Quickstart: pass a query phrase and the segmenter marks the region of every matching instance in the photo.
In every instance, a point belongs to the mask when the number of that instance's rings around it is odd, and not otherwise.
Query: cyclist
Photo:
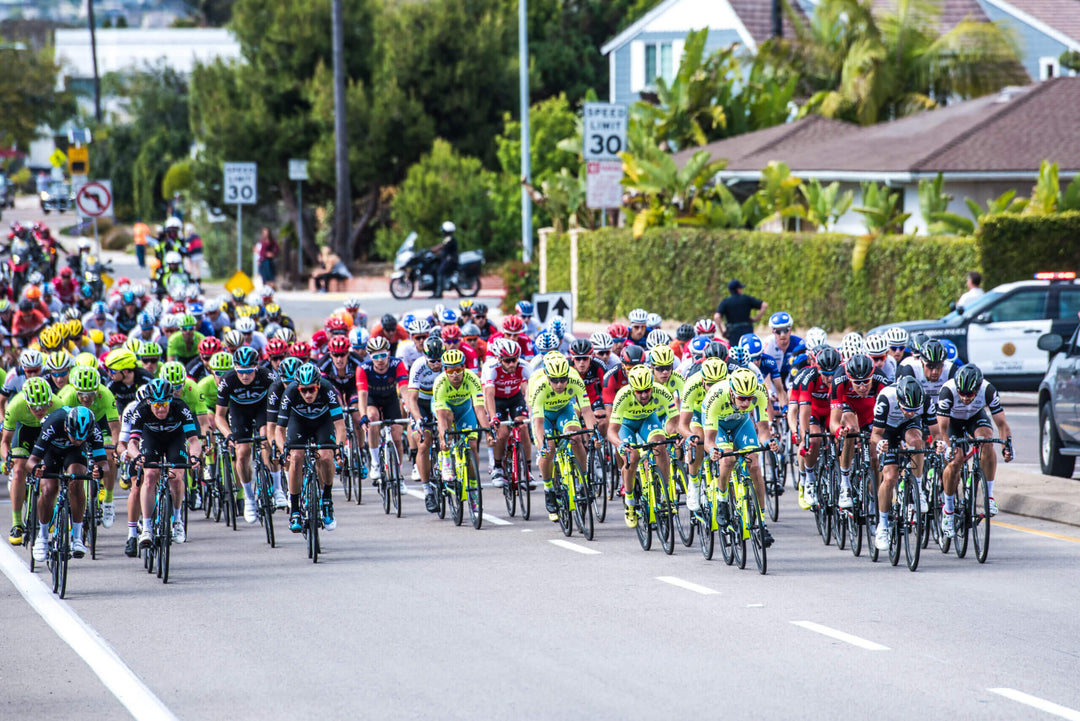
[[[177,360],[186,365],[199,356],[199,347],[205,336],[195,330],[196,322],[194,316],[189,313],[184,313],[179,319],[180,333],[174,333],[168,340],[166,354],[169,361]]]
[[[808,438],[808,434],[824,432],[828,426],[831,415],[831,397],[833,377],[840,368],[840,356],[837,350],[829,346],[821,346],[816,354],[815,363],[799,376],[798,395],[799,417],[799,434],[803,441],[803,453],[806,481],[802,486],[799,504],[807,510],[817,503],[815,490],[816,484],[816,466],[822,438]]]
[[[899,366],[906,357],[908,352],[909,335],[907,331],[899,327],[894,326],[888,329],[885,333],[885,337],[888,344],[888,354],[893,360],[895,365]]]
[[[586,428],[595,430],[596,424],[582,378],[572,369],[564,356],[555,350],[544,356],[544,364],[529,380],[528,406],[532,419],[534,436],[539,444],[539,465],[545,488],[545,504],[551,520],[557,520],[557,505],[552,478],[555,441],[546,439],[551,435],[580,429],[578,413],[584,418]],[[582,470],[587,469],[587,458],[585,448],[579,436],[572,439],[573,451]]]
[[[718,462],[719,497],[722,501],[727,498],[729,478],[737,461],[735,456],[721,457],[722,452],[767,444],[773,452],[778,449],[767,418],[768,399],[754,372],[744,367],[734,371],[728,379],[713,386],[704,399],[702,412],[706,451]],[[773,537],[765,525],[763,501],[765,490],[758,454],[749,456],[749,473],[761,512],[762,538],[765,548],[773,545]],[[717,509],[718,521],[722,527],[730,521],[726,503],[720,503]]]
[[[397,348],[396,356],[401,358],[407,369],[411,369],[416,360],[422,356],[424,343],[430,334],[430,327],[425,319],[416,319],[406,324],[406,328],[409,333],[409,340],[401,343]]]
[[[451,446],[446,436],[447,431],[458,431],[488,426],[488,418],[484,405],[484,398],[481,381],[477,375],[466,368],[465,354],[457,348],[448,348],[442,355],[443,372],[436,378],[433,388],[431,408],[436,417],[441,451],[440,456],[443,478],[448,479],[453,476],[453,464],[450,452]],[[468,443],[478,458],[478,438],[472,435]]]
[[[610,414],[610,409],[613,405],[616,395],[627,384],[627,375],[630,369],[644,362],[644,351],[640,346],[628,345],[622,349],[621,358],[621,365],[606,372],[604,376],[602,394],[604,403]]]
[[[387,313],[382,316],[380,323],[375,325],[372,329],[370,334],[372,338],[381,337],[388,341],[391,354],[395,352],[398,344],[409,339],[408,331],[399,324],[397,318],[392,314]]]
[[[358,428],[361,421],[361,415],[358,403],[357,373],[362,363],[352,355],[348,339],[343,335],[335,335],[328,340],[328,356],[317,364],[322,374],[331,384],[337,393],[343,409],[352,409],[354,428]]]
[[[889,512],[892,506],[894,492],[898,479],[898,457],[896,452],[901,441],[911,448],[920,449],[925,447],[924,436],[929,428],[935,438],[940,441],[940,432],[937,422],[934,405],[917,380],[909,376],[900,376],[895,385],[885,388],[877,395],[871,439],[872,445],[887,444],[886,452],[881,457],[881,481],[878,488],[878,502],[879,520],[875,540],[878,550],[889,550]],[[916,478],[922,478],[923,460],[921,456],[916,456],[911,459]]]
[[[113,395],[119,408],[124,408],[135,399],[137,389],[152,380],[153,376],[143,368],[139,367],[136,355],[127,349],[117,349],[109,352],[105,357],[104,363],[110,378],[107,388]]]
[[[627,344],[635,344],[645,349],[649,330],[647,323],[648,313],[644,309],[638,308],[630,311],[628,316],[629,324],[629,334],[627,338]]]
[[[479,358],[475,350],[464,342],[460,326],[450,324],[442,327],[440,334],[443,342],[447,348],[455,348],[462,351],[466,358],[466,368],[474,372],[479,372],[480,365]]]
[[[81,406],[69,409],[61,408],[52,412],[42,421],[40,433],[27,462],[28,473],[35,474],[39,468],[49,474],[64,472],[76,474],[86,473],[87,457],[93,464],[93,476],[100,478],[105,457],[101,434],[90,410]],[[59,480],[55,478],[41,478],[37,511],[39,522],[39,531],[32,550],[35,561],[44,562],[47,552],[49,529],[59,488]],[[82,538],[82,526],[86,502],[85,487],[83,481],[71,481],[68,486],[71,509],[71,551],[74,558],[82,558],[87,550]]]
[[[902,364],[897,371],[897,378],[903,376],[912,377],[918,381],[932,404],[936,403],[941,389],[953,376],[957,369],[956,365],[946,359],[947,351],[938,339],[930,339],[921,345],[918,362],[913,360]]]
[[[154,342],[146,342],[135,352],[139,362],[144,370],[156,377],[163,354],[161,346]]]
[[[540,332],[541,328],[540,324],[534,317],[534,312],[533,305],[530,301],[522,300],[515,305],[515,314],[522,322],[523,331],[529,338],[533,338]]]
[[[727,363],[719,359],[711,358],[705,360],[699,372],[691,376],[686,382],[679,417],[679,433],[685,440],[686,450],[695,449],[688,467],[690,477],[687,492],[687,505],[692,512],[700,509],[700,471],[704,458],[704,433],[702,421],[702,403],[709,390],[715,385],[725,380],[728,375]]]
[[[420,480],[425,486],[425,504],[428,511],[433,512],[437,511],[436,490],[430,483],[430,446],[432,438],[430,429],[423,427],[425,423],[434,423],[435,419],[431,406],[433,389],[436,379],[442,373],[442,356],[446,348],[439,337],[432,335],[426,340],[423,347],[424,357],[417,359],[410,370],[409,379],[405,396],[407,409],[412,420],[412,431],[417,440],[417,454],[415,460],[413,480]]]
[[[101,382],[101,376],[95,367],[75,366],[70,370],[69,383],[56,394],[60,405],[71,407],[82,406],[91,410],[102,436],[104,445],[112,445],[120,430],[120,420],[115,396]],[[106,528],[111,528],[115,520],[114,495],[116,476],[115,460],[107,455],[103,480],[104,498],[102,505],[102,525]]]
[[[607,371],[605,364],[593,355],[593,344],[588,340],[581,338],[573,340],[569,347],[570,355],[574,370],[578,373],[586,387],[586,392],[596,420],[597,428],[601,435],[606,435],[607,425],[607,414],[603,398],[603,379]]]
[[[18,366],[14,372],[7,373],[0,391],[0,413],[5,410],[9,398],[20,391],[27,378],[41,376],[44,357],[38,350],[28,349],[20,353]]]
[[[213,336],[207,336],[202,339],[198,345],[198,356],[186,364],[185,373],[195,381],[197,382],[211,374],[210,367],[210,360],[217,353],[222,351],[224,347],[219,339]]]
[[[257,331],[255,320],[250,316],[245,316],[238,318],[235,324],[235,329],[240,332],[243,344],[254,348],[256,352],[261,354],[265,348],[268,339],[264,333]]]
[[[391,343],[382,335],[372,335],[367,345],[368,357],[356,370],[355,379],[358,401],[358,409],[362,409],[364,415],[356,421],[358,428],[369,421],[395,420],[403,417],[400,402],[400,394],[408,384],[408,370],[400,358],[391,357]],[[368,447],[373,449],[379,446],[378,429],[368,424]],[[393,440],[398,449],[399,459],[402,455],[401,427],[395,424],[391,430]],[[382,474],[377,463],[373,463],[368,474],[374,486]]]
[[[877,374],[874,362],[866,354],[857,354],[848,359],[843,370],[834,374],[830,398],[831,407],[829,429],[843,443],[839,461],[841,488],[838,505],[844,509],[852,507],[850,471],[854,448],[854,441],[846,436],[854,433],[869,432],[873,422],[875,401],[878,395],[889,383],[885,376]],[[870,468],[876,480],[877,462],[877,449],[871,445],[869,449],[871,459]],[[872,488],[878,485],[875,479]]]
[[[244,520],[251,525],[258,520],[256,502],[251,480],[251,437],[266,436],[266,400],[270,386],[276,378],[275,374],[258,366],[258,353],[249,346],[241,346],[233,355],[234,367],[218,383],[215,420],[216,427],[226,438],[228,445],[235,448],[234,475],[243,488],[245,497]],[[264,463],[269,467],[269,443],[263,443],[262,450]]]
[[[558,350],[559,343],[557,338],[547,330],[539,332],[534,341],[534,346],[536,350],[536,354],[529,363],[531,370],[535,371],[543,367],[544,357],[547,353]]]
[[[490,346],[492,353],[482,370],[480,378],[484,395],[484,404],[488,417],[494,421],[503,420],[525,421],[529,417],[524,392],[532,372],[529,366],[520,362],[520,346],[515,342],[504,338],[495,340]],[[502,487],[505,483],[502,468],[510,428],[501,426],[496,429],[492,475],[493,482],[496,487]],[[528,433],[521,433],[522,447],[527,467],[530,456]]]
[[[656,384],[665,388],[676,399],[676,406],[680,402],[685,384],[684,378],[674,373],[675,355],[669,346],[665,344],[653,346],[649,353],[649,366],[651,367]]]
[[[973,364],[967,364],[941,388],[936,407],[937,419],[941,434],[951,442],[964,437],[993,438],[992,422],[997,427],[998,437],[1007,440],[1001,451],[1004,460],[1009,463],[1013,458],[1011,431],[997,389],[985,379],[980,369]],[[947,536],[954,536],[955,496],[959,480],[958,476],[963,459],[962,454],[955,452],[955,445],[952,457],[945,467],[943,475],[944,507],[943,529]],[[986,478],[991,517],[998,514],[998,508],[993,496],[997,462],[992,446],[988,444],[980,449],[979,463]]]
[[[629,335],[629,329],[625,324],[615,322],[609,325],[606,330],[613,342],[612,347],[612,358],[617,360],[628,343]]]
[[[619,358],[611,352],[614,342],[610,335],[602,330],[591,335],[589,339],[592,346],[594,356],[600,361],[604,368],[604,373],[614,367],[618,367],[619,363]]]
[[[662,385],[655,382],[653,370],[640,364],[629,371],[627,386],[622,388],[615,397],[608,428],[608,440],[619,448],[625,460],[622,470],[622,480],[625,491],[625,520],[628,527],[633,528],[638,524],[635,507],[635,477],[642,454],[629,446],[636,443],[646,443],[662,440],[676,431],[677,407],[672,393]],[[670,478],[670,461],[667,446],[659,446],[656,450],[656,464],[666,486]]]
[[[769,324],[773,335],[765,341],[763,348],[763,354],[771,357],[780,371],[781,379],[788,378],[794,357],[805,351],[806,346],[801,338],[792,334],[793,319],[787,312],[782,311],[771,314]]]
[[[786,407],[789,401],[787,390],[784,385],[781,375],[781,369],[774,356],[763,353],[764,346],[757,334],[749,333],[743,335],[739,340],[739,345],[747,352],[750,364],[760,373],[760,379],[767,389],[770,399],[774,402],[770,406],[770,416],[773,417],[773,406]]]
[[[22,514],[26,496],[27,460],[40,432],[42,422],[48,415],[62,406],[44,378],[31,378],[23,386],[22,390],[14,396],[4,412],[3,429],[0,439],[0,458],[5,459],[6,470],[10,475],[10,491],[13,525],[8,538],[11,545],[22,545],[26,530]]]
[[[290,530],[295,533],[301,532],[300,496],[303,480],[303,453],[288,451],[288,445],[307,443],[312,440],[319,444],[327,444],[345,438],[346,432],[341,404],[334,386],[324,378],[313,363],[304,363],[297,368],[294,381],[284,390],[277,416],[278,439],[286,449],[281,458],[282,465],[288,467],[290,499]],[[316,467],[322,488],[321,511],[324,528],[330,532],[336,528],[332,494],[334,474],[334,451],[330,449],[319,449]],[[338,445],[337,456],[342,455]]]
[[[195,417],[184,401],[174,397],[172,385],[164,379],[156,378],[147,385],[146,400],[139,402],[131,412],[131,429],[130,442],[137,442],[140,455],[145,458],[170,463],[200,465],[202,446]],[[141,548],[148,548],[152,541],[152,531],[149,519],[153,518],[157,484],[161,471],[157,469],[146,469],[138,481],[143,523],[143,527],[138,543]],[[186,539],[182,509],[185,489],[184,472],[173,473],[170,486],[173,497],[172,536],[177,543],[184,543]],[[147,488],[141,488],[145,481]]]

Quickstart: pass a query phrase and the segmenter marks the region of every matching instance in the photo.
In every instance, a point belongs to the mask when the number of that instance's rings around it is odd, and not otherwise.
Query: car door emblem
[[[1010,356],[1014,355],[1016,351],[1016,346],[1012,343],[1005,343],[1002,347],[1002,351],[1005,356]]]

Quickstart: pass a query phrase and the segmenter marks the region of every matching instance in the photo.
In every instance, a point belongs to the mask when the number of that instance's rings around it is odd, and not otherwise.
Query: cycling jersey
[[[452,385],[448,376],[443,372],[436,378],[432,393],[432,411],[452,410],[456,407],[466,406],[472,403],[483,404],[483,397],[481,381],[473,371],[466,370],[460,384],[456,388]]]
[[[118,407],[114,396],[107,388],[99,385],[96,398],[89,408],[93,413],[96,421],[119,421]],[[61,405],[72,407],[79,405],[77,397],[78,392],[73,385],[68,384],[55,395]]]
[[[3,430],[12,431],[16,430],[17,426],[40,427],[43,421],[34,416],[22,394],[18,392],[6,407],[3,420]],[[64,406],[54,394],[50,407],[52,411]]]
[[[673,395],[664,386],[654,385],[650,399],[647,403],[642,404],[629,386],[622,388],[616,396],[609,422],[622,424],[627,421],[633,421],[645,419],[654,414],[661,420],[666,420],[668,416],[676,411],[676,406]]]
[[[184,341],[183,332],[178,332],[172,334],[167,343],[166,354],[168,358],[177,360],[185,364],[198,357],[198,346],[205,336],[197,332],[193,332],[191,344]]]
[[[33,447],[32,456],[44,460],[45,472],[55,472],[57,468],[84,463],[86,455],[97,462],[104,462],[106,455],[103,445],[103,439],[100,429],[95,425],[91,426],[90,436],[80,444],[73,444],[69,438],[65,428],[68,412],[68,408],[60,408],[47,416],[42,423],[40,433]]]
[[[681,400],[685,385],[685,379],[673,372],[663,387],[677,399]]]
[[[905,416],[898,403],[895,386],[889,386],[879,392],[876,399],[873,423],[874,428],[889,429],[897,429],[908,426],[917,425],[921,422],[927,427],[932,426],[936,421],[936,407],[929,397],[925,397],[921,412],[910,418]]]
[[[957,393],[955,380],[951,380],[942,386],[937,402],[936,412],[938,416],[944,416],[954,420],[967,420],[985,411],[993,415],[1003,412],[1000,396],[995,387],[984,379],[970,403],[963,403]]]
[[[423,356],[423,350],[417,347],[415,342],[411,339],[401,343],[398,347],[395,355],[402,360],[407,369],[411,369],[413,364],[419,357]]]
[[[506,399],[521,393],[522,384],[528,381],[533,373],[530,366],[519,361],[513,372],[507,373],[498,359],[493,358],[484,364],[480,377],[483,387],[494,387],[495,399]]]
[[[759,387],[755,394],[755,400],[746,411],[741,411],[736,407],[734,397],[730,387],[730,381],[723,381],[716,384],[706,393],[702,406],[702,425],[707,429],[717,430],[723,427],[733,428],[748,420],[754,423],[767,419],[768,399],[763,389]]]
[[[184,386],[181,392],[180,398],[196,416],[205,415],[208,413],[208,407],[203,400],[196,383],[190,378],[185,378]]]
[[[850,381],[843,372],[838,372],[834,375],[830,398],[830,408],[853,412],[856,416],[858,426],[863,429],[871,425],[873,421],[876,398],[879,392],[889,385],[887,379],[883,376],[876,374],[871,378],[871,382],[865,395],[856,395]]]
[[[798,393],[800,406],[810,406],[811,417],[822,424],[826,424],[830,414],[831,408],[832,377],[828,376],[815,367],[809,367],[799,377]]]
[[[564,390],[560,392],[555,392],[545,374],[541,372],[531,379],[528,400],[528,408],[535,414],[562,410],[570,406],[572,402],[576,402],[578,409],[588,407],[588,400],[584,383],[576,371],[572,367],[569,371],[569,379]]]
[[[913,377],[918,380],[925,393],[931,400],[936,402],[941,389],[954,375],[958,368],[952,361],[945,361],[940,377],[937,381],[930,381],[926,376],[921,362],[909,359],[903,362],[897,371],[897,378],[906,375]]]
[[[416,390],[420,401],[426,401],[429,405],[432,398],[432,392],[436,378],[440,375],[441,371],[437,371],[431,368],[426,357],[415,360],[409,373],[408,390]]]
[[[356,374],[360,364],[351,354],[345,358],[345,367],[343,372],[339,372],[333,362],[333,358],[328,356],[318,366],[324,378],[330,382],[338,394],[343,406],[347,407],[355,404],[357,397]]]
[[[241,382],[235,369],[228,372],[217,383],[217,393],[216,406],[228,408],[232,411],[243,409],[248,410],[260,409],[264,403],[268,393],[270,385],[276,380],[276,375],[264,368],[257,368],[250,384],[246,385]]]
[[[299,419],[309,423],[328,420],[335,421],[344,417],[341,405],[337,399],[337,392],[333,384],[324,378],[319,381],[320,388],[311,401],[306,401],[299,390],[299,384],[294,381],[284,389],[277,415],[277,425],[287,426],[293,414]]]
[[[143,368],[135,368],[133,372],[134,374],[132,384],[125,384],[118,380],[111,380],[107,385],[108,390],[112,393],[116,401],[118,409],[124,407],[136,400],[137,390],[155,377]]]
[[[8,373],[0,390],[0,395],[6,397],[10,397],[20,392],[28,376],[22,368],[18,367],[12,372]]]
[[[201,357],[196,357],[187,363],[185,370],[186,375],[193,380],[199,382],[211,373],[203,362]]]
[[[620,365],[607,371],[604,376],[602,390],[602,398],[605,405],[612,405],[619,390],[627,384],[627,378],[621,364]]]
[[[778,346],[775,334],[764,341],[762,355],[771,357],[777,366],[782,377],[787,377],[795,358],[806,351],[804,340],[796,335],[790,335],[787,350],[781,350]]]
[[[400,358],[389,357],[389,364],[384,372],[380,373],[375,370],[373,361],[367,359],[356,368],[355,375],[357,393],[367,391],[370,403],[370,399],[397,399],[398,389],[406,385],[408,381],[408,370]]]
[[[137,404],[131,414],[131,440],[151,439],[165,441],[171,441],[181,433],[187,441],[198,436],[198,425],[194,415],[188,406],[182,400],[174,399],[169,404],[169,412],[163,420],[155,416],[149,402],[144,400]]]
[[[207,412],[216,406],[217,388],[217,380],[212,374],[208,374],[196,382],[196,389],[201,401]]]

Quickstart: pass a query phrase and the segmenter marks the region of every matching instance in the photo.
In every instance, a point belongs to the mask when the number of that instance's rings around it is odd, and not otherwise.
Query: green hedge
[[[989,289],[1002,283],[1030,278],[1038,271],[1051,271],[1080,270],[1080,212],[1073,211],[1049,215],[1029,216],[1007,214],[991,217],[981,226],[977,235],[980,265],[984,278],[983,287]]]
[[[944,237],[886,237],[875,241],[870,247],[863,270],[853,276],[850,262],[856,238],[832,234],[784,234],[731,230],[651,229],[637,242],[628,229],[606,229],[579,236],[579,318],[603,321],[625,316],[631,308],[640,306],[669,318],[688,320],[710,315],[727,292],[727,281],[737,277],[747,285],[746,292],[765,299],[773,310],[786,309],[795,316],[797,324],[817,324],[830,331],[853,327],[862,329],[899,318],[937,317],[948,311],[948,303],[963,293],[965,272],[978,267],[974,239]],[[569,288],[569,238],[561,236],[549,238],[547,257],[549,290]]]

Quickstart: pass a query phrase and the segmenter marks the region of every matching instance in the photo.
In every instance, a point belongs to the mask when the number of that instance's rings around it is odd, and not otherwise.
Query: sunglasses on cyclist
[[[316,385],[312,386],[298,386],[298,389],[301,394],[307,395],[316,393],[319,389],[320,386]]]
[[[930,370],[938,370],[943,368],[944,363],[924,363],[925,367]]]
[[[668,365],[653,366],[653,370],[659,372],[664,372],[673,370],[673,365],[667,364]]]
[[[901,351],[901,352],[906,350],[906,346],[900,345],[890,345],[889,348],[890,351]]]
[[[49,374],[50,376],[55,378],[66,377],[69,375],[69,371],[65,371],[51,372]]]
[[[746,402],[750,402],[755,400],[756,396],[748,396],[736,395],[735,398],[737,401]]]
[[[237,374],[241,375],[254,374],[257,369],[255,368],[235,368]]]
[[[28,368],[24,368],[24,372],[28,375],[34,375],[42,372],[42,368],[38,367],[32,367]]]
[[[376,353],[372,353],[369,357],[374,361],[385,360],[389,358],[389,352],[378,352]]]
[[[500,359],[500,362],[506,364],[514,364],[519,362],[519,358],[515,357],[511,358],[506,358]]]
[[[448,367],[443,368],[448,375],[458,375],[463,374],[465,370],[464,366],[460,366]]]
[[[773,329],[773,333],[776,335],[791,335],[791,329],[785,328],[776,328],[778,329]]]
[[[170,404],[170,401],[165,401],[161,402],[150,402],[151,409],[159,409],[157,410],[168,408]]]
[[[332,358],[344,358],[348,357],[349,353],[331,353]]]
[[[603,350],[601,351],[595,351],[596,355],[601,356],[610,356],[611,352],[610,350]]]
[[[579,361],[586,361],[591,360],[592,356],[588,355],[575,355],[572,360],[576,362]]]
[[[31,411],[35,411],[40,412],[45,411],[51,409],[52,405],[51,402],[47,404],[39,405],[28,405]]]
[[[568,382],[568,376],[556,377],[550,377],[550,375],[548,379],[551,384],[557,384],[555,383],[563,384]]]
[[[444,339],[444,345],[457,345],[461,343],[461,338],[456,338],[452,339]]]
[[[851,379],[852,385],[857,386],[868,386],[872,381],[872,377],[867,379],[861,380]]]
[[[888,356],[883,354],[884,355],[873,355],[869,356],[873,362],[877,363],[878,362],[884,362]]]

